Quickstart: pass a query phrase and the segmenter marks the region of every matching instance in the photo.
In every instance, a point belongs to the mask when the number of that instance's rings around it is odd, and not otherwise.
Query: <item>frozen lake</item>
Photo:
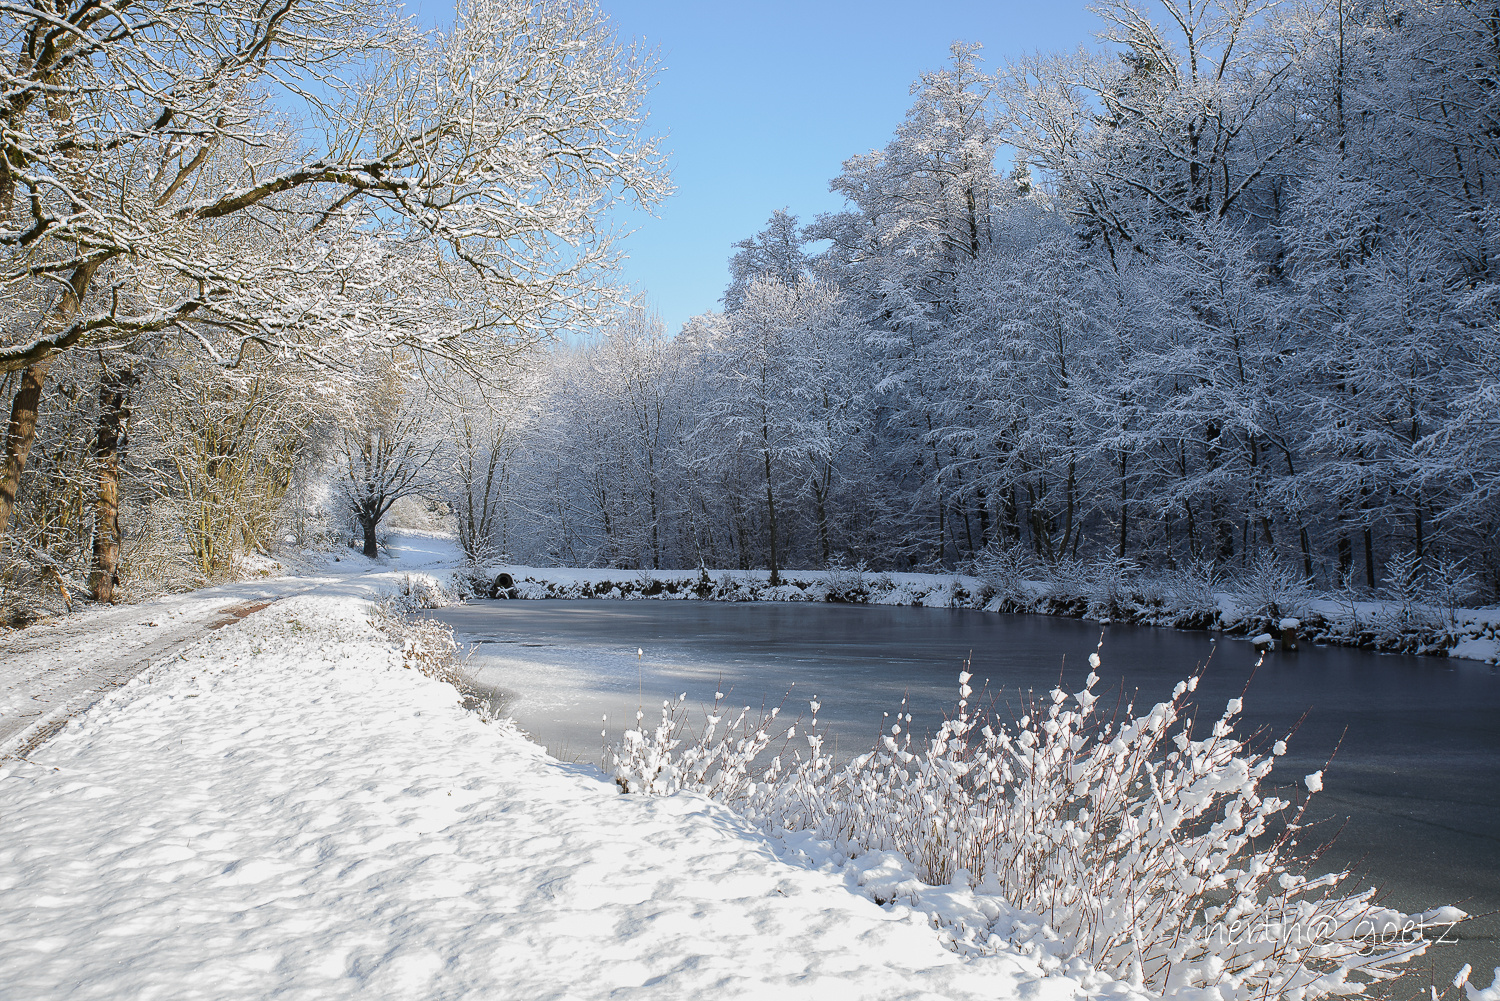
[[[820,698],[820,725],[845,755],[868,749],[884,718],[908,696],[918,734],[935,725],[957,697],[957,673],[971,655],[974,688],[1003,708],[1030,690],[1045,691],[1062,675],[1068,691],[1077,690],[1102,629],[1098,624],[1036,616],[1009,616],[973,611],[882,606],[593,600],[589,601],[479,601],[426,614],[452,625],[473,656],[470,666],[482,682],[502,691],[505,710],[559,758],[598,762],[602,714],[613,742],[641,705],[649,725],[659,718],[661,700],[687,692],[689,705],[709,704],[720,689],[734,706],[782,704],[792,716]],[[1492,667],[1468,661],[1380,655],[1336,647],[1272,654],[1251,679],[1255,655],[1247,642],[1198,633],[1111,624],[1105,630],[1101,692],[1113,684],[1149,707],[1212,655],[1199,692],[1205,715],[1215,716],[1246,688],[1244,723],[1283,734],[1305,716],[1274,779],[1294,786],[1338,749],[1310,815],[1329,820],[1313,831],[1329,837],[1349,818],[1327,858],[1328,868],[1351,866],[1385,891],[1388,903],[1409,911],[1451,902],[1476,915],[1500,910],[1500,677]],[[1500,964],[1499,919],[1493,914],[1469,923],[1462,946],[1429,952],[1441,979],[1469,961],[1480,971]]]

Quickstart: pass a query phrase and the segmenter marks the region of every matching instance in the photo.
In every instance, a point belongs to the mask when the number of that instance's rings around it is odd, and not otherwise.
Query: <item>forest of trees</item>
[[[590,344],[553,350],[520,398],[499,548],[518,560],[634,566],[822,566],[839,559],[901,569],[953,567],[987,548],[1022,548],[1039,561],[1124,559],[1149,569],[1206,561],[1229,571],[1275,558],[1322,587],[1378,588],[1393,558],[1464,565],[1491,591],[1500,579],[1500,409],[1496,192],[1500,192],[1500,9],[1461,0],[1402,4],[1191,2],[1148,8],[1118,1],[1100,5],[1106,43],[1100,52],[1028,58],[987,73],[977,46],[955,44],[950,64],[915,83],[911,108],[885,149],[851,157],[831,184],[849,208],[805,223],[782,210],[734,250],[724,312],[695,317],[676,338],[636,313]]]
[[[831,185],[848,207],[804,222],[783,209],[733,250],[723,306],[671,333],[639,306],[613,305],[594,268],[612,252],[600,213],[621,197],[653,204],[668,182],[638,109],[650,68],[637,53],[603,45],[596,11],[473,0],[452,37],[425,37],[338,0],[284,7],[304,18],[289,31],[277,10],[225,20],[148,3],[151,39],[184,58],[135,60],[105,7],[59,2],[58,12],[6,32],[5,105],[0,362],[14,406],[1,499],[9,581],[101,579],[119,566],[145,583],[186,565],[198,580],[224,573],[237,554],[308,536],[320,510],[372,551],[381,516],[404,493],[441,507],[473,560],[631,567],[816,567],[861,560],[876,568],[951,568],[986,552],[1021,550],[1040,563],[1120,560],[1150,570],[1209,563],[1228,571],[1275,559],[1321,587],[1378,588],[1392,562],[1466,567],[1491,596],[1500,586],[1500,213],[1500,9],[1469,2],[1102,2],[1099,46],[989,68],[969,43],[913,85],[911,108],[884,149],[851,156]],[[524,70],[585,87],[587,99],[513,110],[504,85]],[[39,54],[72,11],[96,55],[51,69]],[[526,114],[569,116],[554,151],[527,146]],[[388,68],[347,85],[323,65],[375,52]],[[566,38],[588,38],[594,64],[565,74],[549,57]],[[318,129],[291,128],[275,88],[299,94]],[[546,32],[521,28],[537,11],[551,12]]]

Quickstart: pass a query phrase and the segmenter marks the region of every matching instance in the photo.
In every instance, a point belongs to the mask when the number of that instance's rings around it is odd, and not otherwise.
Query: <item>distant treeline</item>
[[[1465,563],[1489,590],[1500,580],[1496,497],[1500,481],[1500,303],[1495,262],[1500,249],[1500,22],[1489,7],[1447,0],[1405,4],[1167,5],[1166,20],[1120,2],[1102,7],[1107,37],[1099,52],[1033,57],[986,73],[976,46],[955,44],[950,65],[919,80],[913,105],[886,149],[851,157],[832,184],[850,207],[805,224],[783,210],[734,250],[724,312],[697,316],[674,338],[644,314],[628,315],[591,345],[556,349],[518,391],[505,427],[482,458],[500,489],[479,542],[532,562],[634,566],[821,566],[843,559],[888,568],[951,566],[987,549],[1021,547],[1044,561],[1121,558],[1160,568],[1197,560],[1230,569],[1273,557],[1323,586],[1379,587],[1394,556]]]

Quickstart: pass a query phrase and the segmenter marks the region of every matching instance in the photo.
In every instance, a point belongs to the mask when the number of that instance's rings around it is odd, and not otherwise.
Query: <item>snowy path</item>
[[[412,536],[399,538],[385,562],[375,564],[355,556],[342,563],[329,562],[315,574],[244,581],[130,605],[96,608],[50,623],[0,635],[0,755],[26,755],[64,724],[149,666],[170,657],[186,645],[276,600],[316,590],[320,593],[367,596],[391,587],[401,571],[452,562],[457,558],[449,539]]]
[[[59,726],[147,667],[214,629],[233,622],[266,604],[223,598],[202,598],[109,610],[100,614],[69,618],[59,623],[33,627],[0,642],[0,748],[22,757]]]
[[[96,610],[23,630],[0,640],[0,754],[26,755],[62,725],[153,664],[169,658],[186,645],[287,595],[303,593],[333,582],[329,579],[280,578],[257,584],[239,584],[146,603]]]
[[[508,729],[460,710],[454,690],[401,668],[398,652],[374,633],[358,600],[292,597],[217,632],[126,684],[32,755],[0,767],[0,999],[101,998],[516,998],[1020,998],[1057,1001],[1078,995],[1078,984],[1008,955],[967,961],[944,949],[922,915],[851,894],[839,874],[782,860],[771,843],[723,807],[691,794],[658,799],[622,796],[596,773],[559,763]],[[1089,993],[1126,994],[1123,986],[1102,984]]]

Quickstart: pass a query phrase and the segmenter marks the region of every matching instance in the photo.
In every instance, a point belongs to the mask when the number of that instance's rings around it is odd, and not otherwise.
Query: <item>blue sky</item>
[[[654,129],[667,135],[677,193],[652,217],[637,213],[621,218],[634,232],[624,241],[624,279],[657,309],[674,333],[690,315],[719,307],[732,243],[761,229],[774,209],[785,207],[805,220],[842,206],[826,187],[846,157],[885,145],[910,103],[909,86],[922,71],[943,65],[953,40],[978,41],[990,69],[1021,53],[1075,48],[1091,41],[1099,21],[1077,0],[1049,4],[993,0],[930,0],[926,3],[819,1],[719,3],[678,0],[598,0],[624,35],[639,38],[658,50],[663,69],[650,101]],[[420,0],[407,7],[429,24],[452,19],[451,2]]]

